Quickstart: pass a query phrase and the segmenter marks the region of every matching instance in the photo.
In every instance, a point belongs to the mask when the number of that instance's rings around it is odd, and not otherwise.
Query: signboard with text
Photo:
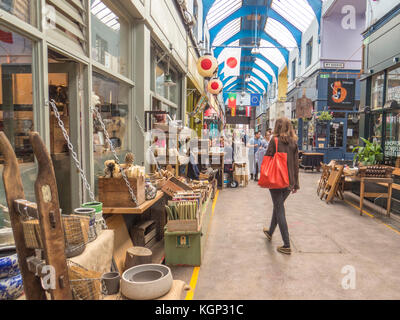
[[[350,109],[350,110],[354,108],[355,98],[355,79],[339,79],[330,78],[328,81],[328,106],[331,107],[343,109]]]

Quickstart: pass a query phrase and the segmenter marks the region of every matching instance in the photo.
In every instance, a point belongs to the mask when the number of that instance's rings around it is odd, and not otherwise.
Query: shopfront
[[[362,99],[361,103],[362,119],[360,129],[367,138],[381,143],[386,164],[393,166],[400,167],[400,97],[400,49],[399,42],[392,39],[400,39],[400,6],[396,6],[393,10],[383,17],[364,33],[364,54],[365,58],[364,65],[365,72],[370,74],[362,79]]]
[[[328,163],[332,160],[343,160],[350,161],[354,159],[353,149],[357,146],[360,137],[359,130],[359,122],[360,118],[359,113],[360,88],[357,71],[344,71],[335,73],[321,70],[315,76],[316,91],[307,88],[304,93],[308,102],[306,115],[302,117],[303,111],[295,110],[298,121],[299,149],[303,151],[314,151],[320,153],[324,153],[324,162]],[[294,101],[295,105],[302,98],[298,98]]]
[[[74,160],[62,133],[62,128],[66,131],[86,176],[97,196],[97,176],[103,173],[104,159],[111,159],[110,142],[114,146],[119,156],[123,159],[125,153],[133,149],[131,135],[134,81],[132,67],[134,26],[130,23],[131,17],[123,7],[113,1],[53,1],[43,9],[41,1],[27,1],[19,0],[0,3],[1,14],[0,21],[0,89],[0,124],[13,146],[20,163],[21,174],[27,200],[35,201],[35,197],[33,188],[36,177],[36,167],[28,136],[29,131],[38,131],[50,152],[55,170],[61,207],[65,212],[69,212],[88,199],[87,193],[77,172]],[[98,118],[93,115],[91,110],[92,100],[97,106],[110,138],[108,142]],[[64,128],[60,127],[58,119],[48,101],[54,101]],[[5,204],[4,190],[1,185],[0,203]]]

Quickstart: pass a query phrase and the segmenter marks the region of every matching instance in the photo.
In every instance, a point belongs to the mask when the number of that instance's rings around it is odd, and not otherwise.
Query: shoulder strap
[[[275,137],[276,152],[277,154],[278,152],[278,143],[279,141],[277,137]]]

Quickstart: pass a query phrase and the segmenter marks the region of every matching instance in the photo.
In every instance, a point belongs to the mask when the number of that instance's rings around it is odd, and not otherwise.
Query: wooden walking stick
[[[29,135],[33,150],[38,162],[38,175],[35,184],[35,192],[38,209],[39,220],[44,248],[44,252],[46,263],[54,268],[55,272],[55,289],[49,290],[53,300],[72,300],[72,293],[70,288],[67,263],[66,262],[64,234],[59,204],[58,193],[53,165],[47,149],[38,133],[32,131]]]
[[[40,278],[36,277],[34,273],[30,272],[28,267],[27,258],[31,257],[35,255],[35,250],[26,248],[21,216],[14,207],[14,201],[25,198],[19,167],[15,153],[7,137],[4,132],[0,132],[0,150],[4,157],[3,181],[9,212],[18,258],[19,267],[23,281],[24,291],[27,300],[46,300],[45,292],[42,288]]]

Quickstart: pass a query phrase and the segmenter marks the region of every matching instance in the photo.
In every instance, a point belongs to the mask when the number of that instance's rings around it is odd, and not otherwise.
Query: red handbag
[[[265,156],[262,163],[261,168],[260,178],[258,184],[261,188],[276,189],[283,189],[289,187],[289,180],[287,162],[287,153],[278,153],[278,138],[275,138],[276,150],[274,156]]]

